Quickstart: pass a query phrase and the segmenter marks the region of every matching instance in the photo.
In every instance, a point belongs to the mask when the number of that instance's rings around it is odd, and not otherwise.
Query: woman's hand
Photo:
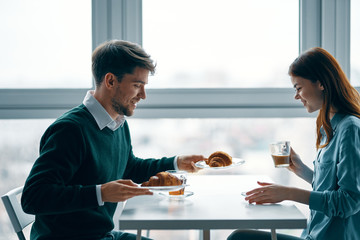
[[[290,151],[290,166],[287,168],[291,171],[298,175],[298,172],[301,171],[302,168],[304,164],[303,163],[301,160],[299,155],[291,148]]]
[[[257,188],[250,191],[246,192],[246,195],[245,200],[249,201],[249,203],[263,204],[270,203],[278,203],[289,199],[289,188],[282,186],[270,183],[261,182],[257,182],[261,187]]]
[[[295,173],[295,174],[309,183],[313,182],[312,181],[313,175],[313,171],[304,164],[300,158],[300,157],[291,147],[290,154],[290,164],[288,168],[291,171]]]
[[[310,191],[297,188],[283,186],[270,183],[261,182],[257,182],[261,187],[257,188],[247,192],[246,193],[247,196],[245,198],[249,203],[262,204],[270,203],[272,204],[281,202],[285,200],[290,200],[305,204],[309,204]]]

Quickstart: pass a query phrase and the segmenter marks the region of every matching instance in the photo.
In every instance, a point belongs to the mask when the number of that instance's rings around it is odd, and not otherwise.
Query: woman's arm
[[[312,170],[302,162],[299,155],[291,148],[290,159],[290,165],[288,168],[289,170],[293,172],[298,176],[306,181],[311,184],[312,183],[313,175],[313,170]]]

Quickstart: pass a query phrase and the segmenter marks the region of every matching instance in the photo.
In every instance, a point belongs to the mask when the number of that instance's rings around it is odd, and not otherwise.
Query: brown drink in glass
[[[186,183],[187,177],[187,173],[186,171],[178,170],[169,170],[165,172],[168,172],[179,178],[184,186]],[[185,186],[184,188],[179,189],[181,190],[173,191],[169,192],[169,195],[184,195],[185,190]]]
[[[280,142],[272,143],[270,145],[271,156],[272,156],[275,167],[279,168],[282,167],[289,167],[290,151],[290,142],[288,141],[278,141]]]

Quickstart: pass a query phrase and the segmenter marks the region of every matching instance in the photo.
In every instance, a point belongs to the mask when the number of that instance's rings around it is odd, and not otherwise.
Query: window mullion
[[[93,8],[92,12],[93,34],[93,50],[100,44],[108,40],[115,39],[127,40],[142,45],[142,0],[107,0],[101,1],[97,0],[93,0],[92,4]]]
[[[322,0],[322,32],[321,30],[322,45],[321,46],[331,53],[339,62],[344,71],[349,78],[350,76],[350,0]]]
[[[113,4],[112,12],[113,32],[113,38],[127,40],[142,45],[142,0],[121,0],[123,1],[112,0]]]
[[[102,1],[94,0],[92,2],[92,48],[94,49],[101,43],[111,38],[111,32],[109,27],[110,19],[109,21],[110,16],[109,9],[111,5],[110,6],[110,1],[106,0]]]
[[[312,47],[321,46],[321,0],[299,0],[300,7],[299,5],[300,15],[299,13],[300,21],[299,20],[300,25],[299,27],[300,35],[299,33],[300,39],[300,53],[303,52]]]

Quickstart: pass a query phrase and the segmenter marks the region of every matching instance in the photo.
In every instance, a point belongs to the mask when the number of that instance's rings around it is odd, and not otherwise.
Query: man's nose
[[[145,87],[142,87],[139,93],[139,97],[142,99],[146,99],[146,94]]]

